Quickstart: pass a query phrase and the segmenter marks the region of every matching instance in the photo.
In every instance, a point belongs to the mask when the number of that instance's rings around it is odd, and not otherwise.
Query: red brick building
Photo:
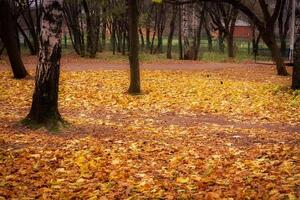
[[[237,20],[235,25],[234,38],[235,38],[251,39],[252,37],[252,29],[251,25],[247,22],[242,20]]]

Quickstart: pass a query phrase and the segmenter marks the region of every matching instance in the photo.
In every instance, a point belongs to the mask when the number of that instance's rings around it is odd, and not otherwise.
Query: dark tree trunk
[[[280,48],[281,54],[284,58],[286,55],[286,40],[290,26],[290,19],[292,12],[292,0],[283,0],[282,3],[282,7],[280,10],[280,12],[278,18],[278,26],[280,41],[281,45]]]
[[[179,26],[178,31],[178,37],[179,53],[179,59],[182,60],[183,58],[183,51],[182,36],[181,30],[182,28],[182,19],[181,14],[182,16],[182,9],[180,5],[179,8],[179,18],[178,22]]]
[[[255,25],[252,25],[252,52],[255,56],[256,50],[256,30]]]
[[[30,40],[23,29],[19,24],[20,23],[16,23],[17,25],[17,27],[20,32],[24,38],[25,44],[27,44],[28,47],[30,51],[31,56],[32,55],[36,55],[36,50],[34,46],[32,44]]]
[[[119,52],[120,54],[122,47],[122,40],[123,42],[122,38],[123,32],[121,31],[123,31],[119,20],[118,20],[116,32],[117,40],[117,46],[116,44],[117,48],[117,52]]]
[[[146,28],[146,49],[148,49],[149,51],[151,43],[150,40],[150,28]]]
[[[211,52],[213,49],[212,39],[211,35],[207,34],[208,47],[208,51]]]
[[[143,32],[141,28],[139,28],[139,30],[141,41],[141,50],[143,50],[145,46],[145,44]]]
[[[62,5],[62,0],[45,0],[43,3],[42,30],[41,28],[40,41],[39,62],[37,66],[35,82],[35,86],[30,113],[29,113],[24,122],[30,124],[36,124],[50,128],[57,128],[62,120],[58,110],[58,95],[59,79],[60,69],[61,47],[62,25],[63,18]]]
[[[150,50],[151,46],[151,43],[150,39],[151,40],[150,36],[151,30],[150,32],[151,28],[151,18],[152,12],[154,8],[154,4],[151,4],[151,6],[147,14],[146,25],[146,49],[149,50]]]
[[[205,19],[204,23],[204,27],[206,32],[208,45],[208,50],[210,53],[213,49],[212,40],[212,36],[210,31],[208,25],[207,19],[205,17],[204,21]]]
[[[255,57],[259,55],[259,50],[258,52],[259,48],[259,43],[261,38],[261,34],[259,33],[256,39],[254,39],[253,48],[253,52]]]
[[[154,29],[151,42],[150,53],[153,54],[154,52],[154,43],[156,34],[158,19],[158,14],[157,7],[155,4],[155,18],[154,25]]]
[[[206,6],[205,2],[204,4],[201,11],[200,17],[200,21],[197,32],[196,37],[196,43],[195,47],[194,60],[198,60],[200,48],[201,42],[201,33],[204,21]]]
[[[138,26],[138,9],[137,0],[127,0],[128,6],[128,18],[129,38],[129,47],[130,51],[129,52],[130,72],[130,85],[128,91],[129,93],[134,94],[139,94],[140,92],[140,79],[139,58],[139,47]]]
[[[175,25],[178,9],[179,8],[175,5],[172,5],[172,17],[170,23],[170,31],[168,36],[167,51],[167,57],[168,59],[172,59],[172,43],[173,37],[175,30]]]
[[[87,50],[89,53],[89,57],[94,58],[96,57],[96,54],[98,50],[99,36],[100,20],[100,16],[99,12],[100,10],[99,6],[99,2],[95,1],[91,1],[87,2],[87,0],[84,0],[82,1],[84,10],[86,15],[86,19],[87,39]]]
[[[299,91],[300,87],[300,9],[299,7],[296,11],[296,26],[294,27],[298,28],[296,30],[294,48],[294,62],[292,78],[292,89],[296,90],[298,89]]]
[[[233,34],[229,34],[227,38],[228,53],[228,57],[230,58],[234,58],[235,55],[234,50],[234,43]]]
[[[224,38],[225,38],[223,33],[220,31],[219,30],[218,37],[218,42],[219,50],[221,53],[225,53],[225,51]]]
[[[157,37],[158,41],[157,46],[155,50],[155,54],[157,51],[158,53],[162,53],[163,51],[163,32],[165,27],[166,15],[166,8],[164,4],[162,4],[158,7],[160,7],[159,15],[158,15],[157,32]]]
[[[115,55],[116,49],[116,35],[115,31],[116,33],[115,28],[115,22],[114,18],[112,22],[112,26],[111,41],[111,46],[113,53],[113,55]]]
[[[81,2],[78,0],[73,0],[71,1],[64,1],[64,17],[69,31],[69,35],[71,39],[72,45],[74,49],[77,54],[83,57],[85,56],[85,50],[84,33],[83,29],[81,25],[82,20],[81,13]]]
[[[8,1],[7,0],[4,0],[0,1],[0,36],[6,48],[9,59],[12,69],[14,76],[14,78],[19,79],[25,78],[28,74],[21,59],[21,55],[18,46],[17,36],[16,29],[16,25],[15,21],[12,17],[10,6]]]
[[[105,19],[101,19],[104,21],[102,23],[102,27],[101,36],[103,49],[105,49],[106,45],[106,34],[107,24],[107,20]],[[104,7],[103,9],[103,15],[107,14],[106,13],[106,9]]]
[[[37,32],[35,26],[32,14],[31,15],[31,10],[32,10],[31,6],[28,0],[25,2],[27,3],[27,7],[28,17],[27,16],[30,25],[28,27],[32,37],[33,41],[36,51],[37,54],[38,48],[38,36],[39,32]],[[37,5],[35,6],[36,12],[39,9]],[[35,25],[37,26],[40,24],[38,23]],[[35,17],[38,19],[38,16]]]
[[[126,30],[125,28],[123,32],[122,43],[122,55],[125,55],[126,51]]]
[[[234,34],[236,22],[238,14],[238,10],[233,8],[234,10],[232,12],[232,18],[230,23],[229,32],[227,36],[228,53],[228,57],[230,58],[233,58],[235,56],[234,39]]]
[[[0,58],[1,60],[1,56],[5,48],[5,47],[1,40],[1,36],[0,38]]]
[[[25,40],[29,47],[32,55],[36,55],[38,51],[38,37],[40,30],[39,26],[40,24],[40,7],[39,5],[41,1],[39,0],[24,0],[22,1],[14,1],[15,3],[18,7],[18,13],[19,17],[15,17],[19,19],[21,18],[25,27],[22,27],[18,26],[18,29],[22,32],[20,33],[24,36]],[[28,33],[24,33],[26,32],[21,30],[21,29],[25,29],[29,32]],[[36,12],[31,12],[34,11]]]
[[[261,31],[261,34],[262,38],[270,50],[272,55],[273,60],[276,64],[277,74],[280,75],[284,76],[288,75],[288,73],[286,69],[284,64],[284,60],[282,56],[279,48],[276,42],[276,41],[275,37],[274,32],[270,31],[269,32],[265,32]]]
[[[280,50],[282,57],[285,57],[286,55],[286,49],[287,45],[286,44],[286,40],[285,39],[281,39],[280,44]]]

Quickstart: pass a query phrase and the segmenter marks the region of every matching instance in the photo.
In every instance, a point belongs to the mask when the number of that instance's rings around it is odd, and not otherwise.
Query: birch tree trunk
[[[30,112],[24,121],[26,123],[40,125],[49,128],[56,128],[62,121],[61,115],[59,114],[58,107],[58,97],[59,77],[60,69],[61,47],[62,23],[63,19],[62,0],[44,0],[42,6],[42,19],[40,39],[39,57],[38,55],[39,62],[37,66],[36,73],[35,86],[32,103]]]
[[[300,10],[299,5],[296,10],[296,21],[295,19],[296,25],[296,31],[294,49],[294,64],[292,78],[292,89],[297,90],[295,89],[300,89]]]
[[[192,59],[192,56],[190,50],[189,32],[190,15],[191,11],[189,10],[189,6],[188,4],[184,4],[182,7],[182,28],[183,46],[183,58],[186,60]]]
[[[197,34],[199,22],[200,21],[196,15],[196,4],[184,4],[182,7],[182,26],[183,46],[183,56],[184,60],[192,60],[196,57],[195,56],[197,45]]]

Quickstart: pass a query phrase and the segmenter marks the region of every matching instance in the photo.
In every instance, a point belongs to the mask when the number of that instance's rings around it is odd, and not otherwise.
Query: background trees
[[[64,18],[67,26],[68,28],[70,39],[73,47],[76,53],[81,56],[85,56],[85,36],[83,24],[84,24],[82,12],[81,0],[65,0],[63,3]]]
[[[144,0],[138,2],[137,8],[139,13],[138,24],[138,43],[140,52],[155,54],[166,53],[167,58],[174,57],[174,53],[178,54],[180,59],[195,60],[200,59],[204,51],[212,52],[215,48],[215,41],[218,41],[218,48],[221,55],[227,53],[228,57],[234,57],[239,50],[235,36],[236,20],[250,21],[253,35],[252,42],[253,53],[259,53],[258,47],[268,48],[272,58],[276,65],[278,75],[288,75],[283,59],[288,51],[286,47],[287,39],[289,33],[291,13],[291,0],[261,0],[257,1],[224,0],[220,1],[206,0],[191,1],[187,0],[162,0],[156,1]],[[65,37],[65,42],[70,41],[76,53],[81,56],[88,56],[95,59],[97,52],[111,50],[115,54],[130,55],[130,42],[127,0],[65,0],[63,5],[65,22],[69,36]],[[41,18],[41,0],[5,0],[13,3],[15,10],[13,16],[17,26],[18,34],[24,41],[31,54],[36,54],[38,46],[39,25]],[[246,39],[248,44],[248,51],[250,54],[250,37]],[[261,38],[264,44],[258,44]]]
[[[234,33],[237,17],[238,19],[238,13],[239,15],[237,8],[233,7],[232,5],[220,2],[212,2],[207,6],[208,12],[212,22],[213,28],[213,29],[218,31],[219,49],[220,51],[224,53],[225,49],[224,41],[226,38],[227,42],[228,52],[228,57],[234,57]]]
[[[277,73],[279,75],[288,75],[288,74],[284,65],[284,60],[280,52],[280,50],[277,44],[275,34],[275,26],[283,4],[283,0],[269,1],[263,0],[259,0],[258,3],[255,1],[249,1],[227,0],[222,0],[225,2],[230,4],[235,7],[241,11],[255,24],[259,31],[263,40],[270,50],[274,61],[276,63]],[[202,0],[205,1],[211,1],[209,0]]]
[[[13,1],[17,11],[15,15],[18,19],[17,22],[17,26],[20,33],[24,38],[24,40],[30,51],[31,55],[36,55],[38,51],[38,37],[40,33],[41,13],[41,0],[15,0]]]
[[[0,0],[0,37],[3,42],[3,43],[6,48],[9,59],[12,69],[14,76],[14,78],[20,79],[26,77],[28,74],[21,59],[20,49],[19,48],[16,29],[16,23],[13,17],[12,8],[12,6],[8,0]]]

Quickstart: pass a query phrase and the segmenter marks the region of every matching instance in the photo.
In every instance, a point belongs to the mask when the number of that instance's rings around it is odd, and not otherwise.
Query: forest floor
[[[149,62],[142,64],[142,95],[132,96],[126,93],[128,86],[128,63],[121,61],[112,62],[82,58],[69,55],[62,58],[62,67],[59,105],[61,114],[70,125],[58,133],[51,133],[45,129],[31,130],[18,123],[29,111],[34,83],[32,78],[24,80],[13,80],[6,61],[0,60],[0,199],[14,198],[21,199],[41,198],[47,199],[149,199],[300,199],[300,92],[288,89],[292,78],[275,76],[275,66],[250,63],[216,63],[172,61]],[[23,57],[30,74],[34,74],[35,56]]]

